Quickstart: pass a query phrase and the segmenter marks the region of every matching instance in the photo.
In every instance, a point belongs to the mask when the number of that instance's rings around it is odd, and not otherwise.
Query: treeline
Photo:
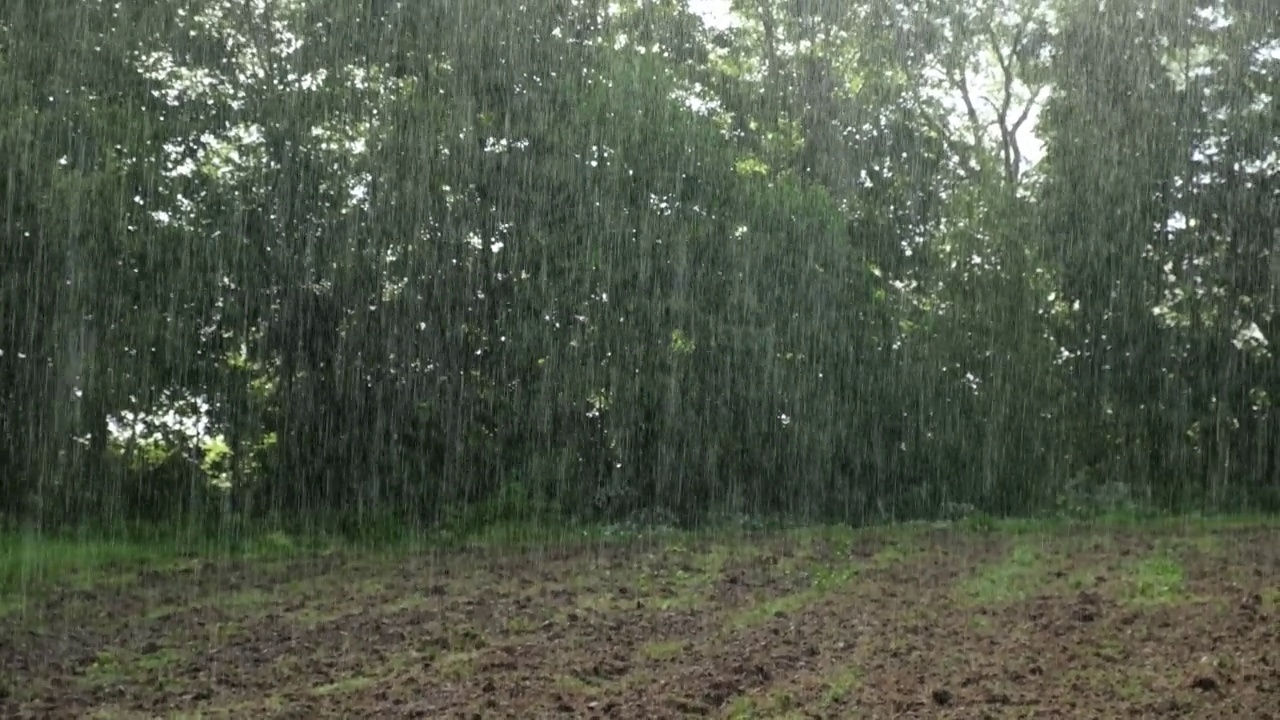
[[[326,527],[537,520],[688,522],[744,515],[845,521],[934,516],[974,509],[992,513],[1089,512],[1122,506],[1179,510],[1280,507],[1280,374],[1269,344],[1277,335],[1280,23],[1264,2],[1215,1],[985,0],[976,4],[734,2],[738,23],[714,27],[679,2],[535,0],[523,3],[297,0],[11,0],[0,15],[0,181],[5,236],[0,251],[0,514],[12,524],[307,522]]]

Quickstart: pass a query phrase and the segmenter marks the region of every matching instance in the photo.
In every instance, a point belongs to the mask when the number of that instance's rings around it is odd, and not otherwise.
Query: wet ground
[[[110,574],[10,604],[0,618],[0,717],[161,717],[682,718],[1280,718],[1280,536],[1275,529],[1123,530],[1011,535],[921,527],[870,532],[807,532],[748,539],[683,541],[527,552],[470,551],[419,557],[334,556],[286,563],[185,563],[157,570]]]

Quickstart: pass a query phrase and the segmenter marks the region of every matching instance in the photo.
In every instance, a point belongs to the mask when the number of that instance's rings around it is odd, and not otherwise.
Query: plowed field
[[[396,557],[341,554],[287,562],[183,561],[142,569],[120,568],[66,581],[7,604],[0,619],[0,717],[471,718],[1110,718],[1115,717],[1280,718],[1280,532],[1264,527],[1073,530],[1038,533],[977,532],[922,526],[871,531],[811,531],[752,537],[680,539],[529,551],[472,550]]]

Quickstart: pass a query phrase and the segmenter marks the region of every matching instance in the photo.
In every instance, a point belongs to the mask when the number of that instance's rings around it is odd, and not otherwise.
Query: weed
[[[752,718],[758,717],[757,708],[753,699],[748,696],[740,696],[735,698],[729,703],[725,709],[725,716],[727,720],[748,720]]]
[[[996,518],[984,513],[975,513],[966,516],[961,523],[961,527],[970,532],[986,534],[997,532],[999,524]]]
[[[1141,604],[1169,604],[1177,602],[1185,598],[1184,583],[1184,572],[1181,564],[1168,555],[1160,555],[1139,561],[1130,569],[1127,600]]]
[[[988,617],[976,614],[969,617],[968,624],[970,628],[983,632],[989,631],[991,628],[991,622]]]
[[[523,615],[514,615],[506,619],[506,628],[508,632],[513,635],[521,635],[530,633],[534,631],[535,625],[533,621],[530,617]]]
[[[731,701],[724,710],[724,717],[728,720],[753,720],[757,718],[768,718],[772,720],[791,720],[807,717],[799,708],[796,699],[789,691],[780,690],[763,696],[742,695]]]
[[[860,672],[856,667],[845,666],[826,678],[826,689],[823,696],[824,703],[828,705],[842,705],[849,702],[852,694],[863,680]]]
[[[812,590],[819,594],[845,587],[850,584],[859,573],[859,569],[855,566],[831,567],[818,567],[812,575],[811,582]]]
[[[641,654],[648,659],[656,661],[661,661],[673,659],[680,656],[685,650],[683,641],[669,640],[667,641],[656,641],[645,644],[641,649]]]
[[[351,693],[358,691],[375,683],[377,679],[361,675],[357,675],[331,683],[318,686],[313,688],[312,692],[317,695],[327,695]]]
[[[905,561],[908,557],[908,551],[904,550],[899,544],[895,543],[886,546],[878,551],[871,559],[871,565],[878,569],[884,569],[901,562]]]
[[[441,655],[433,662],[434,667],[443,677],[457,681],[465,679],[474,674],[479,652],[474,650],[455,652],[448,652]]]
[[[1018,543],[1004,561],[990,565],[963,581],[958,589],[961,600],[978,604],[1001,604],[1024,599],[1040,587],[1046,575],[1045,560],[1041,552],[1027,544]]]
[[[590,697],[597,697],[602,691],[602,686],[610,685],[609,681],[587,675],[564,674],[555,676],[553,684],[559,691],[569,694]]]
[[[462,626],[451,633],[448,640],[448,647],[453,650],[470,651],[477,651],[488,647],[488,641],[480,631],[470,626]]]
[[[730,622],[731,627],[739,630],[755,626],[769,621],[774,618],[783,618],[801,611],[818,600],[826,594],[827,587],[816,587],[810,590],[784,595],[752,606],[734,615]]]
[[[110,686],[151,681],[163,681],[168,669],[173,667],[182,657],[174,650],[160,649],[150,653],[136,654],[121,650],[107,649],[99,651],[94,661],[85,671],[84,678],[87,683],[98,686]]]
[[[1124,644],[1110,640],[1104,639],[1098,641],[1093,650],[1095,656],[1107,663],[1118,664],[1125,662],[1128,658]]]

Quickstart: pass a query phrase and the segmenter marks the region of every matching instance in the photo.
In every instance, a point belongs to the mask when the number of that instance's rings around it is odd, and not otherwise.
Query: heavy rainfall
[[[1280,6],[1269,0],[3,0],[0,20],[0,716],[18,718],[291,717],[445,718],[1276,717],[1280,710],[1280,384]]]

